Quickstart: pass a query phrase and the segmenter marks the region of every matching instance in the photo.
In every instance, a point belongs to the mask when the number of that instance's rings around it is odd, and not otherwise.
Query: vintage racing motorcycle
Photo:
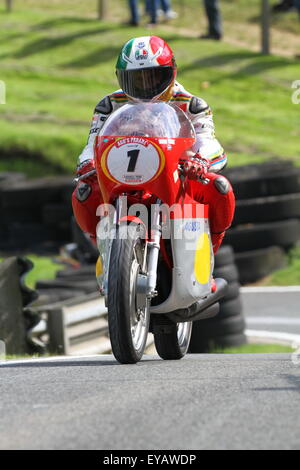
[[[195,131],[191,122],[183,111],[176,106],[162,102],[142,102],[125,105],[108,118],[96,139],[95,152],[97,175],[104,202],[98,209],[100,220],[97,229],[97,242],[100,254],[96,271],[101,293],[105,296],[108,313],[109,333],[114,356],[120,363],[137,363],[141,358],[145,349],[149,332],[153,333],[156,350],[162,359],[181,359],[188,351],[193,321],[210,317],[218,314],[218,302],[226,293],[227,283],[222,279],[216,279],[216,291],[211,293],[211,281],[214,264],[214,257],[211,243],[209,223],[209,207],[198,203],[188,194],[183,167],[178,164],[179,160],[193,154],[192,149],[196,140]]]

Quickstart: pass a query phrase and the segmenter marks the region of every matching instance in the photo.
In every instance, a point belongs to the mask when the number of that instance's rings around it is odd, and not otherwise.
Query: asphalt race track
[[[162,361],[156,356],[146,356],[138,365],[119,365],[112,356],[54,358],[0,363],[0,413],[0,449],[51,449],[162,450],[241,449],[300,449],[300,415],[299,411],[300,375],[300,350],[293,354],[187,355],[182,361]],[[299,288],[242,288],[242,297],[247,326],[251,330],[294,336],[300,339]]]
[[[260,330],[278,332],[283,332],[293,334],[300,335],[300,287],[287,287],[241,288],[241,294],[243,305],[243,312],[246,319],[247,327],[256,330]]]
[[[0,449],[142,449],[146,450],[233,449],[300,449],[300,416],[299,412],[300,384],[300,363],[293,361],[290,354],[244,355],[189,355],[180,361],[162,361],[156,356],[148,356],[137,365],[120,365],[110,356],[83,358],[56,358],[5,363],[0,366],[1,402]]]

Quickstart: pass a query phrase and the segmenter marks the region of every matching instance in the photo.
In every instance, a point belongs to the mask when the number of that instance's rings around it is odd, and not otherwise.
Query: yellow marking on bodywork
[[[99,255],[96,265],[96,277],[97,277],[103,274],[103,266],[101,257]]]
[[[106,148],[102,154],[101,159],[101,166],[102,170],[107,178],[116,183],[119,183],[119,181],[112,177],[107,167],[107,157],[109,152],[115,144],[117,140],[119,140],[121,139],[116,139],[116,141],[111,144],[108,148]]]
[[[195,259],[194,270],[196,279],[198,283],[202,284],[206,284],[209,282],[211,273],[210,274],[211,264],[211,250],[209,237],[207,233],[203,233],[199,238],[197,244]]]

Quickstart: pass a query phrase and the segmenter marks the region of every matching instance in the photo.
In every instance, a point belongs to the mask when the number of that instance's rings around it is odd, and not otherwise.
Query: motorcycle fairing
[[[172,280],[172,288],[169,297],[161,304],[151,307],[151,313],[168,313],[181,308],[186,308],[202,298],[206,297],[211,291],[211,278],[214,266],[214,259],[210,233],[207,206],[197,205],[202,208],[203,214],[202,218],[175,218],[170,221],[171,229],[171,239],[173,259]]]

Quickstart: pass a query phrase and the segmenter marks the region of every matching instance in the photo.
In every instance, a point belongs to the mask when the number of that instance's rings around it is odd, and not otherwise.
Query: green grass
[[[35,283],[39,280],[50,280],[55,279],[56,272],[64,268],[62,264],[58,264],[55,260],[55,258],[52,258],[30,254],[25,256],[32,261],[34,265],[33,270],[26,275],[26,285],[31,288],[35,288]],[[0,263],[1,261],[4,259],[0,259]]]
[[[28,255],[27,257],[34,263],[34,267],[32,271],[27,275],[26,280],[26,284],[28,287],[35,288],[35,283],[39,280],[50,280],[55,279],[56,273],[64,268],[62,265],[55,262],[55,259],[51,258],[34,255]]]
[[[50,357],[50,355],[46,354],[41,355],[39,354],[35,354],[33,355],[6,355],[5,358],[0,358],[0,360],[11,361],[27,359],[37,359]]]
[[[292,249],[288,256],[288,266],[281,270],[275,272],[261,283],[261,285],[270,286],[283,286],[296,285],[300,285],[300,247]]]
[[[294,349],[288,346],[281,345],[275,344],[247,344],[238,347],[234,347],[222,349],[216,349],[211,352],[211,354],[249,354],[278,353],[293,353]],[[52,357],[49,354],[41,355],[36,354],[32,356],[28,355],[9,355],[5,357],[5,360],[17,360],[24,359],[43,358]]]
[[[255,354],[270,353],[293,353],[294,349],[290,347],[276,344],[247,344],[242,346],[222,349],[217,349],[211,352],[213,354],[250,354],[257,353]],[[12,360],[29,359],[45,357],[52,357],[48,354],[44,355],[35,355],[34,356],[24,355],[25,356],[12,355],[6,356],[5,360]]]
[[[212,353],[235,354],[239,354],[243,353],[247,354],[260,353],[290,353],[294,352],[294,349],[288,346],[281,345],[275,344],[247,344],[237,347],[232,347],[221,349],[216,349],[212,351]]]
[[[96,0],[88,5],[80,0],[51,1],[39,0],[15,0],[15,12],[7,14],[0,8],[0,79],[7,83],[7,105],[0,105],[0,170],[13,170],[23,171],[32,176],[72,172],[78,155],[85,144],[93,109],[98,100],[106,94],[118,88],[114,70],[117,55],[122,44],[130,37],[154,33],[143,24],[138,29],[118,25],[126,16],[126,2],[111,3],[108,21],[101,23],[96,19]],[[239,165],[280,157],[291,159],[300,166],[299,149],[299,106],[291,104],[291,82],[300,78],[299,61],[292,58],[266,57],[229,43],[201,42],[196,37],[197,30],[203,29],[205,23],[198,0],[189,0],[180,18],[170,25],[160,25],[154,32],[169,41],[176,55],[179,66],[179,80],[191,92],[206,99],[214,109],[217,134],[229,154],[230,165]],[[255,24],[259,1],[238,0],[234,2],[228,0],[223,2],[224,19],[229,40],[238,38],[240,24],[248,25],[249,29]],[[275,30],[291,29],[300,25],[294,13],[276,21]],[[189,24],[195,11],[199,11],[200,23],[191,28]],[[174,7],[181,12],[179,3],[174,0]]]

